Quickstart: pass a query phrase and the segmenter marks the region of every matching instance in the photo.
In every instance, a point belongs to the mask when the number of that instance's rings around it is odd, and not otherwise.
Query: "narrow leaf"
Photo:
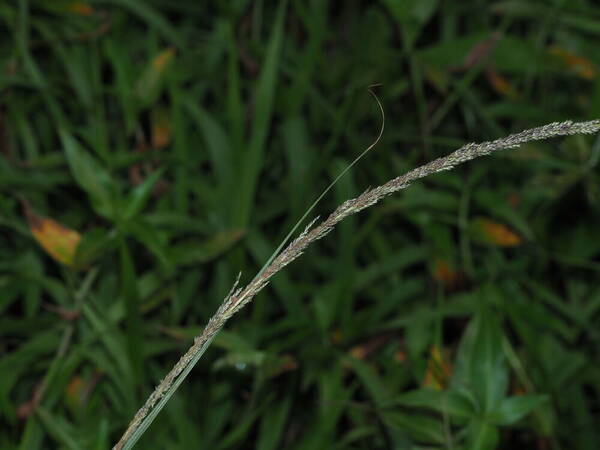
[[[283,26],[287,2],[285,0],[280,2],[267,51],[267,55],[256,92],[256,105],[254,113],[254,119],[249,146],[245,154],[241,170],[237,197],[238,201],[233,203],[233,209],[234,225],[245,227],[249,220],[260,171],[262,166],[262,159],[270,125],[273,109],[281,49],[283,41]]]

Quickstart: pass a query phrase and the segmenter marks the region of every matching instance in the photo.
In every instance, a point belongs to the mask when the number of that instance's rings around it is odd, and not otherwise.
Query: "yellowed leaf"
[[[367,355],[367,349],[364,345],[360,345],[354,347],[350,349],[350,355],[357,359],[364,360]]]
[[[394,361],[395,361],[399,363],[404,363],[406,362],[408,358],[405,350],[401,349],[399,349],[394,353],[393,357]]]
[[[156,94],[156,91],[159,87],[166,69],[174,58],[175,54],[175,48],[169,48],[162,51],[151,60],[150,63],[144,71],[137,84],[137,92],[140,97],[146,100]]]
[[[331,334],[330,339],[332,343],[336,345],[341,343],[343,340],[343,335],[340,329],[335,329]]]
[[[465,280],[464,274],[460,271],[456,270],[447,262],[439,258],[435,260],[433,270],[433,278],[440,283],[447,289],[453,289],[457,288],[461,286]]]
[[[152,66],[154,70],[158,72],[162,72],[170,62],[173,58],[175,54],[175,50],[173,48],[169,48],[164,50],[155,57],[152,61]]]
[[[103,376],[102,372],[96,369],[90,374],[84,377],[77,375],[73,375],[66,387],[64,393],[66,402],[70,409],[74,412],[78,411],[83,406],[84,406],[95,387]]]
[[[293,356],[288,354],[283,354],[274,365],[269,372],[268,377],[276,377],[282,374],[287,372],[291,372],[297,370],[299,366],[298,362]]]
[[[355,358],[363,360],[376,351],[388,342],[392,338],[392,334],[388,333],[371,338],[365,342],[359,344],[353,347],[349,350],[349,354]]]
[[[155,149],[161,149],[169,145],[170,141],[171,141],[172,129],[168,114],[162,109],[157,109],[152,111],[152,134],[151,138],[152,142],[152,147]]]
[[[476,228],[486,242],[503,247],[512,247],[520,245],[522,242],[522,238],[507,226],[503,224],[487,218],[478,218],[473,222]]]
[[[486,70],[486,74],[488,81],[494,90],[498,93],[504,96],[514,100],[518,98],[519,96],[516,89],[510,81],[493,69],[489,68],[491,69]]]
[[[65,390],[66,397],[67,401],[72,408],[79,405],[81,402],[83,395],[85,384],[83,380],[80,376],[76,375],[72,377]]]
[[[575,54],[570,51],[558,46],[553,46],[549,48],[549,53],[558,59],[573,72],[580,77],[591,81],[597,77],[598,71],[595,65],[590,60]]]
[[[463,69],[469,69],[477,64],[489,56],[496,46],[497,42],[501,39],[502,35],[498,32],[494,32],[491,36],[484,40],[477,43],[472,48],[467,55],[464,62]]]
[[[59,262],[68,266],[72,266],[77,248],[82,236],[78,232],[64,226],[52,219],[46,217],[38,216],[34,213],[26,202],[23,202],[26,217],[32,234],[44,250],[54,259]]]
[[[427,370],[423,381],[423,385],[437,390],[441,390],[446,388],[451,377],[452,373],[452,365],[446,360],[442,354],[442,352],[438,346],[432,346],[430,353],[430,357],[428,361]]]
[[[78,1],[73,2],[69,3],[67,8],[69,12],[85,16],[93,15],[94,11],[92,6],[84,2]]]

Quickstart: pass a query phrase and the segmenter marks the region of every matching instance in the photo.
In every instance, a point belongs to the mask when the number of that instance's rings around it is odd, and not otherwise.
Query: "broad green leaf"
[[[215,370],[230,368],[235,368],[240,371],[244,371],[250,369],[254,370],[255,368],[263,366],[268,356],[264,351],[244,351],[242,352],[231,352],[213,362],[212,368]]]
[[[104,254],[115,248],[117,234],[116,230],[110,231],[98,228],[94,228],[84,233],[75,253],[74,260],[74,266],[79,269],[83,269],[87,267],[100,257],[103,253]]]
[[[508,376],[502,345],[502,335],[499,324],[496,319],[491,313],[483,312],[479,318],[479,326],[476,340],[472,349],[471,360],[471,379],[472,385],[482,404],[484,411],[492,411],[505,394],[507,388]]]
[[[349,365],[362,383],[376,405],[383,407],[390,398],[390,393],[388,388],[380,377],[376,373],[373,367],[363,361],[353,357],[346,357],[342,360]]]
[[[286,427],[290,413],[294,397],[293,392],[286,392],[283,399],[278,399],[267,408],[261,418],[260,425],[256,447],[257,450],[274,450],[279,448],[283,445],[282,439],[285,435]]]
[[[470,450],[491,450],[495,449],[499,440],[499,430],[494,426],[489,424],[484,421],[477,419],[471,423],[468,429],[466,448]]]
[[[94,439],[95,445],[92,450],[104,450],[110,447],[110,424],[109,426],[110,419],[106,417],[102,417],[99,421],[97,427],[95,427],[95,433]]]
[[[141,243],[146,247],[156,256],[166,272],[171,272],[173,268],[173,264],[168,255],[167,250],[167,243],[165,237],[154,228],[148,226],[142,222],[137,220],[132,220],[124,224],[124,229],[135,239]]]
[[[170,245],[168,252],[169,258],[175,265],[188,265],[205,263],[214,259],[228,250],[238,242],[244,235],[243,230],[229,230],[220,232],[211,237],[207,240],[190,239]]]
[[[490,421],[491,422],[496,425],[512,425],[518,422],[535,409],[550,399],[545,395],[524,395],[504,398],[499,407],[488,416]]]
[[[37,415],[41,420],[41,422],[51,436],[65,448],[73,450],[79,449],[82,447],[77,435],[77,428],[72,424],[68,422],[64,416],[53,414],[42,406],[38,407]]]
[[[482,309],[478,316],[472,320],[465,332],[461,341],[459,352],[456,362],[452,385],[456,387],[465,388],[472,391],[481,407],[483,412],[491,412],[497,408],[506,392],[508,385],[508,375],[502,345],[502,332],[497,319],[488,309]],[[497,295],[492,287],[484,290],[485,295]]]
[[[142,183],[135,187],[129,196],[126,203],[125,209],[122,217],[127,220],[133,218],[142,211],[151,195],[152,194],[152,190],[156,184],[164,174],[164,169],[157,170],[145,179]]]
[[[303,436],[297,448],[303,450],[309,450],[323,448],[323,446],[330,448],[332,443],[335,439],[336,431],[349,407],[349,401],[355,389],[345,386],[343,370],[338,364],[330,368],[317,373],[315,382],[318,393],[318,406],[310,421],[310,428],[312,431]]]
[[[267,352],[258,350],[253,346],[242,336],[232,332],[226,331],[222,331],[215,339],[212,344],[216,347],[220,347],[226,350],[226,354],[213,363],[213,368],[217,370],[227,367],[235,367],[241,370],[245,370],[248,366],[255,367],[261,367],[268,357]]]
[[[419,389],[402,394],[393,401],[394,404],[410,407],[421,408],[437,412],[441,414],[446,414],[452,418],[459,419],[466,419],[477,414],[476,405],[468,391],[458,389],[454,390],[441,391],[430,389]]]
[[[92,155],[84,150],[76,139],[64,129],[59,130],[61,139],[73,177],[79,186],[88,194],[92,206],[97,213],[109,219],[116,219],[116,191],[114,182],[108,173],[96,160]]]
[[[434,419],[428,416],[418,414],[394,412],[384,412],[382,415],[383,419],[388,426],[400,429],[408,434],[411,438],[420,443],[437,444],[443,444],[446,440],[443,426],[442,419]]]
[[[248,434],[250,429],[269,405],[266,401],[262,406],[262,408],[255,408],[248,410],[243,414],[241,414],[238,420],[232,423],[232,429],[219,439],[219,448],[232,448],[239,447],[243,440]]]
[[[90,352],[88,357],[93,360],[97,360],[99,366],[108,372],[112,372],[109,368],[113,368],[113,376],[120,381],[116,387],[118,392],[124,397],[127,407],[132,408],[135,404],[135,395],[130,388],[135,385],[135,380],[130,362],[126,353],[126,340],[113,321],[108,315],[100,311],[97,306],[89,302],[82,302],[82,311],[87,323],[92,327],[106,351],[98,352]]]
[[[218,183],[218,188],[221,199],[225,200],[231,189],[234,188],[234,161],[230,139],[226,131],[218,121],[207,111],[190,98],[183,99],[187,111],[202,133],[210,161]]]

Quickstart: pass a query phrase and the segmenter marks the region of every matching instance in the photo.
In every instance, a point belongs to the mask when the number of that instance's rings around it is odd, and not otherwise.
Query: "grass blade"
[[[244,227],[249,223],[252,205],[262,164],[262,158],[272,116],[280,57],[283,40],[283,27],[287,1],[285,0],[280,3],[276,17],[272,35],[270,39],[265,62],[256,93],[256,103],[254,121],[249,146],[243,157],[239,177],[239,188],[233,212],[233,224],[240,227]]]

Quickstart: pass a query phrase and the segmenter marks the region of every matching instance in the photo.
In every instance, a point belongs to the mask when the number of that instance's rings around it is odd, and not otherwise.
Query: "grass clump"
[[[596,449],[599,392],[597,367],[599,304],[597,223],[600,209],[599,142],[596,135],[527,142],[520,129],[560,135],[600,116],[597,5],[589,0],[562,3],[397,1],[353,2],[303,1],[169,2],[160,0],[64,1],[21,0],[0,4],[0,196],[0,448],[112,448],[139,407],[203,330],[241,271],[240,288],[221,311],[229,315],[269,279],[269,284],[219,334],[137,445],[141,448],[506,448]],[[324,217],[261,271],[261,266],[311,204],[377,135],[381,123],[365,88],[374,82],[386,111],[386,131],[375,151],[339,181],[309,215]],[[378,203],[365,214],[349,214],[415,179],[396,179],[400,173],[445,167],[446,155],[494,150],[504,135],[523,147],[439,172]],[[343,217],[322,241],[305,249],[303,245]],[[305,250],[288,270],[272,272]]]

